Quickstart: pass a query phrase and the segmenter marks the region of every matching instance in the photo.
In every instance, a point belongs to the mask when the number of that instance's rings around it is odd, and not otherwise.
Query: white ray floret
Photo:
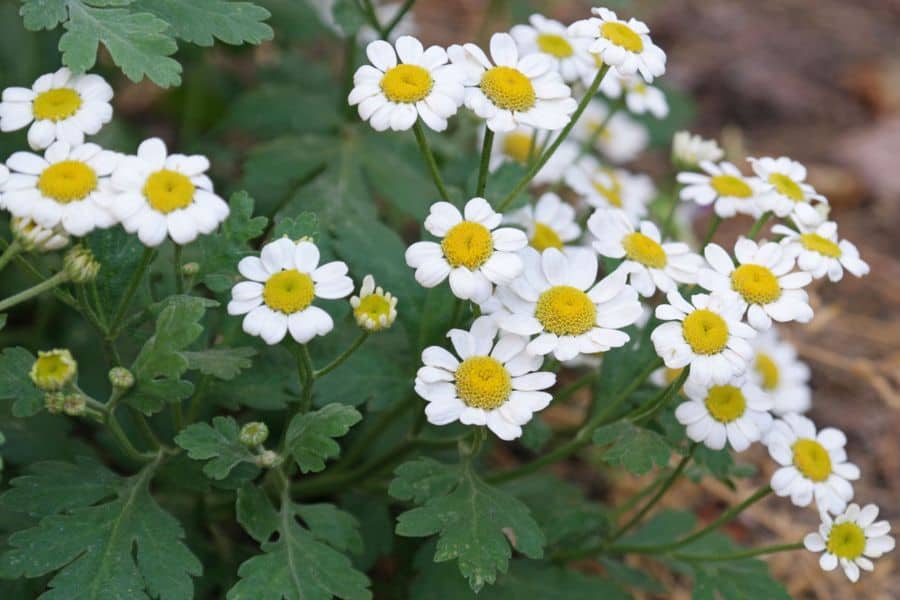
[[[895,540],[890,534],[890,524],[887,520],[877,521],[879,510],[876,505],[870,504],[861,508],[858,504],[852,503],[847,506],[846,510],[834,517],[826,513],[821,514],[822,521],[818,531],[804,536],[804,546],[811,552],[822,553],[819,563],[823,570],[832,572],[839,564],[848,579],[853,582],[859,581],[860,569],[873,572],[874,564],[871,559],[876,559],[895,549]]]

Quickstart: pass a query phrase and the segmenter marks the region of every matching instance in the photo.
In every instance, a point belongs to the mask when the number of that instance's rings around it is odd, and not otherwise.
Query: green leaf
[[[286,203],[299,187],[321,172],[331,161],[335,142],[334,138],[311,134],[298,136],[284,137],[268,143],[255,146],[249,154],[245,163],[243,183],[249,192],[259,201],[261,212],[271,215],[276,213],[279,207]],[[335,198],[329,198],[328,202],[334,202]]]
[[[245,463],[255,464],[255,455],[239,441],[240,429],[234,418],[218,416],[212,419],[212,427],[205,423],[195,423],[181,431],[175,438],[175,442],[187,451],[190,458],[197,460],[210,460],[203,466],[203,471],[208,477],[218,480],[224,480],[236,466]]]
[[[237,519],[247,533],[257,541],[261,543],[269,539],[279,526],[279,514],[272,506],[263,490],[252,483],[246,483],[237,491],[236,510]]]
[[[359,531],[359,523],[355,517],[331,504],[315,504],[295,505],[295,511],[298,517],[303,520],[312,534],[317,538],[337,549],[355,554],[362,552],[363,543]]]
[[[303,473],[322,471],[325,467],[325,461],[338,456],[341,448],[333,438],[345,436],[350,428],[362,419],[362,415],[354,408],[340,404],[330,404],[318,410],[295,416],[288,427],[287,436],[287,447]]]
[[[12,409],[12,414],[17,417],[29,417],[39,412],[44,407],[44,393],[33,384],[29,374],[36,359],[29,351],[20,347],[5,348],[0,355],[0,399],[7,400],[13,400]]]
[[[424,537],[437,534],[438,539],[433,561],[440,562],[457,559],[460,571],[466,577],[472,590],[478,593],[485,584],[495,583],[498,572],[506,573],[513,548],[531,558],[542,558],[545,541],[543,533],[526,506],[513,496],[482,481],[468,463],[461,465],[456,472],[456,478],[448,489],[447,472],[432,464],[423,467],[414,463],[425,461],[432,463],[428,458],[398,467],[396,474],[404,483],[392,484],[392,491],[400,493],[400,499],[406,499],[410,489],[416,490],[416,478],[425,470],[436,474],[436,478],[430,478],[430,485],[413,495],[424,505],[404,512],[398,518],[396,534],[407,537]]]
[[[101,487],[108,484],[111,488],[105,496],[115,496],[105,503],[95,503],[100,493],[83,497],[79,507],[70,502],[67,512],[45,516],[35,527],[14,533],[9,539],[10,549],[0,556],[0,572],[6,578],[39,577],[57,572],[48,583],[50,590],[41,596],[51,600],[123,597],[139,599],[161,598],[167,600],[193,598],[192,576],[199,576],[202,571],[200,562],[183,543],[184,532],[177,520],[160,508],[149,492],[149,483],[158,463],[152,463],[135,476],[125,479],[109,472],[98,475]],[[46,485],[54,485],[52,470],[44,481]]]
[[[59,513],[83,506],[88,506],[114,494],[122,481],[119,477],[94,460],[84,457],[77,457],[75,463],[56,461],[39,462],[28,468],[32,474],[19,477],[12,480],[10,489],[0,497],[0,506],[9,511],[25,511],[32,516],[41,517]]]
[[[19,13],[23,18],[26,29],[33,31],[37,31],[43,29],[51,29],[63,22],[68,18],[67,6],[68,0],[23,0]]]
[[[127,234],[121,226],[92,232],[86,238],[87,245],[101,266],[100,270],[93,284],[97,289],[103,312],[111,317],[118,306],[134,274],[142,260],[145,249],[136,236]]]
[[[332,16],[335,22],[346,37],[356,34],[359,29],[367,23],[367,18],[357,3],[352,0],[335,0],[331,8]]]
[[[273,232],[272,239],[278,239],[284,236],[296,241],[307,236],[315,240],[319,237],[318,218],[315,213],[309,212],[303,212],[295,217],[286,217],[279,220],[276,225]]]
[[[208,397],[220,405],[232,410],[245,406],[262,410],[282,410],[297,397],[295,365],[289,355],[279,347],[262,346],[252,368],[243,371],[233,379],[226,382],[215,380],[210,385]]]
[[[405,141],[403,137],[394,134],[372,133],[362,137],[363,147],[361,154],[361,163],[372,189],[390,205],[418,221],[423,221],[427,214],[430,206],[439,199],[433,183],[427,174],[426,166],[417,148]]]
[[[527,425],[523,427],[523,434],[520,440],[523,446],[534,452],[538,452],[549,442],[552,437],[552,430],[540,415],[535,415]]]
[[[636,426],[628,421],[620,421],[594,430],[593,438],[594,444],[611,446],[603,453],[603,459],[611,465],[622,465],[631,473],[637,475],[644,475],[655,466],[663,467],[668,464],[671,450],[664,438],[651,430]]]
[[[267,226],[266,217],[253,217],[254,201],[247,192],[241,191],[232,195],[229,201],[230,214],[220,227],[218,232],[208,236],[203,236],[199,241],[203,259],[201,265],[204,284],[216,293],[227,290],[237,280],[237,265],[240,260],[253,252],[250,242],[261,235]]]
[[[170,24],[175,35],[181,39],[202,46],[212,46],[215,38],[230,45],[239,45],[244,43],[257,44],[272,39],[273,31],[264,21],[272,15],[265,9],[250,2],[235,2],[224,0],[137,0],[133,6],[154,14]]]
[[[664,510],[658,513],[638,529],[622,539],[622,544],[630,546],[650,546],[673,542],[692,531],[696,523],[696,517],[693,513],[685,511]]]
[[[234,379],[242,370],[250,368],[253,362],[251,358],[256,355],[256,350],[249,347],[237,347],[235,348],[213,348],[195,352],[181,352],[182,356],[187,359],[189,370],[198,370],[202,373],[223,380],[229,381]]]
[[[240,96],[233,102],[225,119],[225,126],[242,130],[262,139],[279,136],[288,133],[323,133],[334,129],[340,122],[340,116],[337,111],[338,100],[334,91],[336,86],[329,80],[330,88],[321,90],[316,89],[310,90],[307,82],[276,83],[263,85]],[[298,93],[298,84],[304,84],[303,93]]]

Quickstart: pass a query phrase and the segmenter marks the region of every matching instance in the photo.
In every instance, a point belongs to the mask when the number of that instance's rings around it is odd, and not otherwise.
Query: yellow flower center
[[[607,187],[598,180],[594,180],[592,184],[595,190],[611,205],[618,208],[623,207],[622,195],[622,186],[619,178],[613,171],[606,171],[611,181],[611,185]]]
[[[534,232],[530,242],[531,246],[541,252],[548,248],[554,248],[561,249],[563,246],[563,242],[557,233],[549,226],[536,221],[534,228]]]
[[[731,274],[732,287],[749,303],[756,304],[768,304],[778,299],[781,295],[782,290],[777,279],[770,269],[759,265],[751,264],[738,266]]]
[[[769,181],[774,187],[778,193],[790,199],[795,202],[801,202],[805,200],[805,195],[800,185],[786,175],[779,173],[774,173],[769,176]]]
[[[46,168],[41,174],[37,183],[37,187],[45,197],[50,198],[60,203],[67,203],[83,199],[96,189],[98,182],[96,172],[84,162],[72,160],[66,160],[54,164]]]
[[[77,364],[68,350],[53,350],[44,352],[38,352],[38,357],[31,368],[30,376],[36,387],[44,391],[56,391],[61,389],[76,375]]]
[[[428,71],[420,66],[408,64],[399,64],[386,72],[381,81],[380,85],[383,92],[389,100],[399,103],[414,103],[425,99],[433,88],[434,82]]]
[[[641,53],[644,47],[641,37],[625,24],[618,22],[604,22],[600,28],[600,35],[608,40],[612,43],[634,53]]]
[[[493,241],[490,231],[481,224],[470,221],[464,221],[452,227],[442,241],[441,246],[445,257],[452,267],[466,267],[470,269],[476,269],[486,262],[493,252]]]
[[[680,376],[684,368],[670,368],[666,367],[663,374],[665,382],[668,384],[674,383]]]
[[[720,423],[729,423],[741,417],[744,413],[746,409],[746,401],[744,396],[739,387],[729,385],[717,385],[710,388],[707,393],[704,403],[711,416]]]
[[[729,336],[729,332],[727,324],[723,318],[714,312],[706,309],[697,309],[686,316],[683,322],[683,337],[695,354],[710,355],[719,353],[726,347]]]
[[[743,198],[751,197],[753,194],[752,188],[742,179],[736,176],[730,175],[718,175],[710,178],[710,184],[719,196]]]
[[[360,299],[360,303],[354,310],[354,315],[359,319],[366,317],[370,319],[375,325],[376,330],[381,328],[381,317],[389,318],[391,307],[390,303],[385,296],[378,294],[371,294]]]
[[[534,88],[529,78],[515,68],[500,66],[486,71],[482,77],[480,85],[482,91],[493,104],[499,108],[514,111],[527,111],[535,105],[536,95]]]
[[[803,438],[796,441],[793,446],[793,464],[805,477],[815,482],[822,482],[827,480],[832,471],[832,466],[830,457],[826,449],[816,440],[807,438]]]
[[[800,241],[802,246],[807,250],[815,252],[827,257],[834,258],[840,258],[842,255],[842,251],[838,245],[832,241],[824,237],[814,233],[806,233],[800,235]]]
[[[269,277],[264,286],[263,297],[266,305],[275,310],[286,314],[290,314],[304,310],[311,304],[315,296],[315,286],[311,277],[294,269],[279,272]]]
[[[66,119],[75,114],[82,104],[82,98],[75,90],[68,88],[58,88],[49,90],[40,94],[34,99],[32,108],[34,116],[38,120],[49,120],[56,122]]]
[[[531,153],[532,145],[532,136],[528,134],[520,132],[513,132],[506,135],[503,140],[503,146],[502,150],[504,154],[516,161],[522,163],[526,163]]]
[[[853,560],[859,557],[863,554],[866,544],[866,538],[864,530],[857,524],[853,522],[845,522],[833,526],[829,534],[826,544],[827,551],[841,558]]]
[[[755,368],[761,379],[761,387],[765,390],[773,390],[777,388],[780,380],[780,371],[775,361],[768,354],[761,352],[757,352],[755,362]]]
[[[661,245],[648,236],[638,232],[634,232],[625,236],[622,241],[623,246],[629,259],[640,263],[650,268],[661,269],[665,267],[667,263],[667,257]]]
[[[150,205],[158,212],[167,213],[184,208],[191,204],[194,198],[195,186],[187,176],[172,170],[165,169],[155,172],[148,177],[142,192]]]
[[[563,37],[559,35],[543,33],[538,35],[537,40],[538,48],[543,52],[557,58],[566,58],[572,56],[574,52],[570,43]]]
[[[535,310],[535,316],[547,332],[562,336],[567,335],[581,335],[594,327],[596,322],[596,306],[584,292],[573,287],[564,285],[551,287],[540,295]]]
[[[506,401],[512,391],[511,376],[504,366],[494,358],[487,356],[474,356],[463,361],[455,372],[457,395],[467,406],[489,410],[498,408]]]

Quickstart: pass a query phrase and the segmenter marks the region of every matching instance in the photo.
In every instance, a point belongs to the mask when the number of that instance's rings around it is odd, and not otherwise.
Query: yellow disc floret
[[[35,386],[44,391],[58,391],[74,379],[77,372],[77,364],[68,349],[58,349],[49,351],[38,351],[38,357],[33,364],[29,374]]]
[[[761,382],[761,387],[765,390],[773,390],[777,388],[780,380],[780,372],[776,362],[767,354],[763,352],[757,352],[754,365],[757,372],[760,376]]]
[[[624,23],[616,22],[604,22],[600,28],[600,35],[608,40],[615,45],[634,53],[638,53],[642,52],[644,45],[640,36]]]
[[[542,325],[546,331],[560,336],[567,335],[579,335],[585,333],[594,327],[596,322],[596,306],[584,292],[574,287],[564,285],[551,287],[539,296],[535,311],[535,316]]]
[[[730,175],[718,175],[710,178],[710,185],[716,192],[720,196],[742,198],[747,198],[753,196],[753,189],[744,180],[736,176]]]
[[[527,163],[532,152],[532,136],[528,134],[520,132],[511,132],[504,137],[502,146],[502,150],[505,155],[520,163]]]
[[[800,185],[786,175],[779,173],[772,173],[769,177],[769,183],[773,185],[777,192],[795,202],[801,202],[805,200],[805,195]]]
[[[650,268],[661,269],[665,267],[667,263],[667,257],[661,245],[647,235],[637,232],[626,235],[621,242],[628,258]]]
[[[56,122],[66,119],[74,115],[82,105],[82,98],[74,89],[68,88],[59,88],[49,90],[40,94],[34,99],[32,107],[33,113],[37,120],[48,120]]]
[[[573,55],[574,51],[570,43],[562,36],[554,34],[543,33],[538,35],[536,40],[538,48],[544,53],[548,54],[557,58],[567,58]]]
[[[354,317],[359,324],[370,330],[377,331],[390,325],[390,316],[392,307],[391,302],[386,296],[380,294],[374,293],[359,299],[359,304],[354,309]]]
[[[796,441],[792,449],[794,466],[807,478],[815,482],[822,482],[828,479],[832,471],[832,465],[830,456],[822,444],[813,439],[805,438]]]
[[[493,239],[489,230],[484,226],[478,223],[470,221],[464,221],[452,227],[442,241],[441,246],[445,257],[452,267],[466,267],[470,269],[476,269],[489,259],[493,252]]]
[[[265,304],[274,310],[287,314],[291,314],[306,309],[312,302],[315,296],[315,284],[308,274],[292,269],[282,271],[269,277],[264,286],[263,293]]]
[[[502,109],[514,111],[527,111],[535,106],[536,94],[530,79],[520,71],[512,67],[498,66],[488,70],[483,74],[480,84],[481,90],[494,105]]]
[[[531,246],[541,252],[548,248],[552,248],[563,249],[563,243],[558,234],[549,226],[537,221],[534,226],[534,232],[530,241]]]
[[[820,235],[813,233],[800,234],[800,241],[802,246],[807,250],[815,252],[830,258],[840,258],[842,255],[842,251],[838,245],[832,241]]]
[[[750,304],[768,304],[777,300],[781,295],[782,291],[778,280],[770,269],[759,265],[751,264],[747,264],[737,267],[731,274],[732,287]]]
[[[721,423],[730,423],[741,417],[744,413],[746,409],[746,400],[740,388],[732,385],[715,385],[710,388],[704,401],[706,407],[711,416],[717,421]]]
[[[467,406],[489,410],[497,409],[507,400],[512,390],[511,376],[504,366],[494,358],[487,356],[473,356],[463,361],[455,372],[455,383],[458,396]]]
[[[194,199],[195,186],[187,176],[172,170],[164,169],[153,173],[148,177],[142,192],[150,205],[158,212],[167,213],[189,206]]]
[[[65,203],[82,200],[97,188],[98,180],[96,173],[91,167],[82,161],[66,160],[54,164],[44,169],[37,181],[37,186],[43,196],[61,203]]]
[[[725,349],[729,336],[729,331],[726,321],[719,315],[707,309],[697,309],[686,316],[683,322],[683,337],[695,354],[709,355],[716,354]]]
[[[857,523],[851,522],[844,522],[833,526],[829,534],[826,544],[826,548],[828,552],[842,559],[853,560],[862,556],[866,545],[866,538],[864,530]]]
[[[434,85],[434,81],[428,71],[421,66],[408,64],[399,64],[386,72],[380,83],[381,90],[389,100],[399,103],[414,103],[425,99],[431,91]]]

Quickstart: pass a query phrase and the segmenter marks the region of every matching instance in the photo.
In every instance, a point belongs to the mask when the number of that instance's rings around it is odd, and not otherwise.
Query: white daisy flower
[[[381,286],[376,287],[373,276],[369,274],[364,277],[359,296],[354,295],[349,299],[357,324],[362,328],[369,331],[378,331],[389,328],[395,322],[397,315],[396,307],[398,299],[389,292],[385,292]]]
[[[567,361],[581,354],[591,354],[622,346],[629,340],[629,335],[619,330],[632,324],[641,316],[642,308],[635,290],[626,284],[624,275],[614,274],[597,281],[598,271],[597,257],[591,250],[578,248],[564,253],[552,247],[540,253],[530,247],[520,253],[525,263],[524,274],[506,287],[497,288],[497,297],[504,308],[496,314],[501,329],[518,335],[537,336],[526,346],[529,353],[542,356],[552,353],[558,361]]]
[[[305,344],[315,337],[325,335],[333,329],[333,320],[327,312],[312,304],[316,298],[337,299],[347,297],[353,290],[353,281],[347,276],[348,268],[344,262],[335,261],[319,266],[320,254],[315,244],[305,240],[295,242],[285,237],[264,245],[259,256],[247,256],[238,263],[238,271],[247,279],[232,287],[232,298],[227,307],[229,315],[246,315],[243,320],[243,330],[250,335],[260,336],[269,346],[280,342],[288,332],[296,342]]]
[[[784,225],[774,225],[771,233],[784,236],[780,241],[790,252],[797,256],[798,267],[818,279],[827,275],[830,281],[836,282],[841,280],[845,269],[857,277],[861,277],[869,273],[869,265],[861,259],[855,245],[846,240],[840,240],[837,233],[837,224],[824,216],[812,207],[800,204],[795,210],[791,218],[797,227],[796,231]]]
[[[476,44],[454,45],[447,50],[452,63],[464,69],[466,90],[465,105],[485,121],[488,128],[496,132],[512,131],[519,125],[531,126],[538,129],[555,130],[564,128],[577,106],[570,89],[554,69],[553,60],[545,54],[531,54],[520,58],[515,42],[509,34],[497,33],[492,36],[490,43],[492,62]]]
[[[63,248],[69,244],[70,238],[66,233],[58,228],[46,228],[42,227],[29,218],[23,217],[13,217],[10,222],[10,228],[13,235],[27,251],[36,252],[49,252]]]
[[[747,375],[773,399],[773,413],[780,416],[790,413],[804,413],[811,407],[811,392],[809,382],[811,373],[807,364],[798,359],[796,350],[792,345],[778,336],[776,329],[774,328],[759,334],[753,341],[755,356],[752,363],[752,368]]]
[[[603,100],[593,99],[587,106],[584,112],[573,128],[572,134],[575,139],[583,143],[593,142],[594,148],[612,163],[620,164],[632,161],[646,149],[649,143],[649,134],[645,126],[633,119],[626,112],[617,112],[608,119],[609,108]]]
[[[529,241],[529,245],[540,252],[548,248],[564,249],[567,242],[572,242],[580,238],[581,230],[576,221],[576,215],[574,207],[563,201],[555,193],[549,192],[542,195],[534,206],[528,205],[519,210],[509,214],[505,219],[507,223],[521,226],[526,232]]]
[[[668,303],[657,306],[655,314],[658,319],[666,321],[655,328],[650,336],[656,351],[667,367],[674,369],[690,366],[689,379],[703,385],[715,384],[724,385],[745,372],[754,352],[749,342],[756,334],[755,330],[741,320],[744,308],[736,294],[732,292],[711,295],[694,294],[689,304],[676,289],[667,294]]]
[[[656,189],[651,178],[642,174],[635,174],[623,169],[604,166],[592,156],[585,156],[565,172],[565,182],[589,205],[598,209],[620,209],[634,222],[647,214],[649,204],[656,195]]]
[[[17,217],[30,218],[40,226],[50,229],[58,227],[69,234],[81,237],[96,228],[111,227],[115,222],[113,215],[104,208],[112,194],[109,178],[120,160],[120,155],[90,143],[72,147],[67,142],[54,142],[45,152],[43,156],[28,152],[17,152],[11,155],[6,163],[11,172],[3,194],[4,208]]]
[[[365,49],[371,64],[359,67],[354,75],[354,87],[347,98],[350,106],[357,105],[360,118],[368,122],[377,131],[393,130],[398,131],[411,129],[419,117],[427,126],[436,131],[444,131],[448,125],[447,119],[455,114],[462,103],[464,96],[461,70],[448,63],[447,51],[437,46],[431,46],[425,51],[420,41],[410,36],[403,36],[396,41],[396,49],[384,40],[373,41]]]
[[[625,104],[629,111],[635,114],[650,114],[658,119],[664,119],[669,113],[669,105],[664,92],[657,87],[647,83],[638,77],[623,77],[614,72],[604,78],[599,89],[609,99],[620,99],[624,92]]]
[[[517,44],[522,56],[538,53],[548,56],[552,61],[553,67],[566,83],[573,83],[588,77],[591,81],[596,74],[597,68],[594,56],[588,50],[589,40],[570,36],[565,25],[555,20],[549,19],[539,14],[534,14],[529,19],[529,25],[520,24],[512,27],[510,33]]]
[[[715,214],[723,218],[730,218],[739,213],[749,215],[756,218],[762,214],[761,197],[766,193],[767,187],[759,178],[744,176],[736,166],[726,161],[715,163],[703,160],[698,165],[706,174],[688,171],[679,173],[676,180],[684,186],[679,194],[682,201],[691,201],[701,206],[707,206],[714,203]]]
[[[672,154],[673,162],[681,168],[697,168],[702,161],[717,162],[723,158],[724,152],[715,140],[707,140],[698,135],[685,131],[677,131],[673,137],[672,146]]]
[[[654,44],[649,35],[649,28],[642,21],[632,18],[626,22],[618,18],[614,11],[604,8],[592,8],[595,17],[577,21],[568,27],[569,34],[576,37],[583,37],[593,40],[588,50],[599,55],[604,62],[614,68],[621,76],[630,76],[639,73],[648,83],[665,72],[666,62],[666,54]]]
[[[757,386],[743,377],[739,377],[727,384],[707,386],[688,380],[684,386],[684,392],[690,400],[679,405],[675,412],[676,419],[686,427],[687,436],[694,441],[702,443],[714,450],[722,450],[727,443],[737,452],[745,451],[753,442],[759,441],[772,425],[772,417],[768,411],[772,409],[772,399]]]
[[[122,224],[126,232],[135,233],[145,246],[152,247],[160,245],[168,236],[177,244],[184,245],[194,241],[199,234],[209,235],[228,217],[230,210],[224,200],[215,194],[212,182],[206,173],[210,166],[209,160],[203,155],[168,154],[165,143],[157,137],[142,141],[135,156],[127,156],[122,159],[112,176],[112,188],[115,194],[104,199],[102,203]]]
[[[749,160],[755,173],[764,183],[768,184],[768,188],[759,198],[760,208],[764,211],[771,211],[777,216],[782,218],[787,216],[798,206],[815,202],[827,203],[826,198],[820,194],[809,184],[805,182],[807,175],[807,170],[802,164],[787,157],[771,158],[750,158]]]
[[[551,394],[541,391],[554,386],[556,379],[555,373],[538,371],[543,361],[542,357],[531,355],[526,350],[527,337],[503,333],[497,338],[497,325],[490,316],[481,316],[474,321],[470,330],[452,329],[448,334],[457,356],[438,346],[429,347],[422,352],[423,367],[418,370],[415,381],[415,392],[429,403],[424,410],[429,422],[435,425],[444,425],[456,421],[468,425],[486,426],[501,439],[509,441],[522,436],[522,427],[530,421],[534,413],[547,407],[552,399]]]
[[[895,549],[895,539],[889,535],[891,527],[887,520],[875,521],[879,512],[877,505],[871,504],[861,508],[858,504],[850,503],[845,511],[833,518],[826,513],[820,514],[822,521],[818,531],[805,536],[804,545],[810,552],[824,552],[818,561],[824,571],[832,571],[840,564],[849,580],[855,582],[859,580],[860,570],[873,571],[874,565],[871,559],[879,558]]]
[[[532,142],[534,129],[527,127],[519,127],[512,131],[495,133],[490,159],[489,168],[490,172],[496,171],[501,165],[512,161],[527,167],[529,159],[536,160],[544,135],[539,132],[536,148],[532,149]],[[567,168],[576,161],[580,153],[578,144],[570,140],[564,140],[531,181],[532,185],[538,185],[557,182],[561,180]],[[484,131],[483,129],[479,139],[483,141]]]
[[[53,73],[43,75],[36,80],[31,88],[13,87],[4,89],[0,103],[0,131],[7,132],[19,130],[31,124],[27,136],[30,147],[35,150],[42,150],[49,147],[54,141],[62,141],[72,146],[84,144],[84,136],[98,133],[102,126],[111,120],[113,111],[110,102],[113,96],[113,90],[103,78],[96,74],[73,75],[68,68],[64,67]]]
[[[441,242],[422,241],[414,243],[407,249],[405,257],[408,266],[416,269],[415,278],[423,287],[433,288],[448,278],[452,292],[460,299],[482,303],[491,296],[493,284],[506,285],[522,272],[523,263],[516,253],[527,245],[528,241],[523,231],[514,228],[500,227],[503,217],[492,209],[485,199],[476,197],[468,201],[464,209],[464,215],[450,203],[440,202],[433,204],[424,224],[426,230],[436,237],[441,238]]]
[[[629,274],[629,283],[644,297],[651,297],[657,289],[665,293],[676,288],[678,283],[696,283],[697,273],[703,261],[687,244],[679,242],[662,243],[660,231],[652,221],[641,221],[637,228],[623,211],[616,209],[598,209],[588,220],[588,227],[595,238],[592,246],[602,256],[624,260],[616,270]]]
[[[848,462],[845,450],[846,438],[842,432],[834,428],[825,428],[818,432],[811,419],[795,414],[789,414],[775,421],[765,439],[770,455],[781,467],[772,475],[771,486],[777,495],[783,497],[790,496],[792,503],[799,507],[808,506],[814,499],[820,511],[842,512],[853,497],[853,487],[849,482],[859,478],[860,472],[857,466]]]
[[[808,295],[802,288],[810,283],[812,279],[808,273],[792,270],[795,264],[795,256],[776,242],[763,242],[759,244],[753,240],[742,237],[735,244],[736,266],[729,254],[722,247],[712,243],[705,246],[704,255],[711,268],[701,268],[697,279],[701,286],[714,293],[732,290],[738,293],[743,305],[747,310],[747,320],[756,330],[765,330],[771,327],[773,319],[779,322],[795,321],[805,323],[812,319],[813,311],[808,302]]]

